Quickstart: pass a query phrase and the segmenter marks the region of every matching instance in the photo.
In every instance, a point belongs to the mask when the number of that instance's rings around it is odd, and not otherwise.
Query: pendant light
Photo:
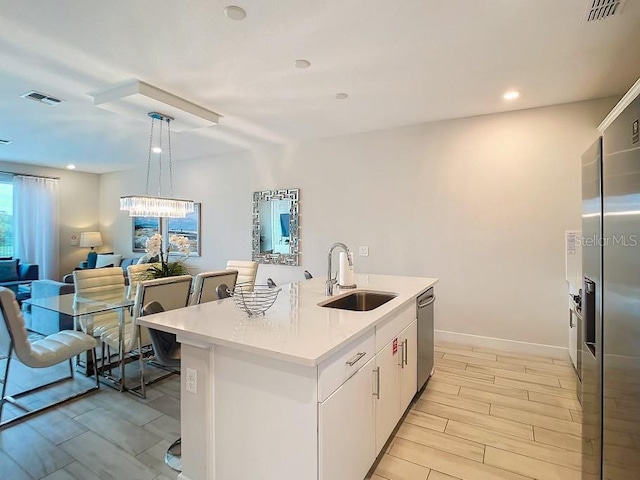
[[[173,118],[157,112],[149,112],[148,115],[151,119],[151,129],[147,167],[145,195],[141,196],[125,196],[120,198],[120,210],[129,212],[129,216],[183,218],[194,211],[194,201],[173,198],[172,158],[171,145],[171,128],[170,124]],[[162,132],[165,121],[167,127],[169,170],[169,182],[170,188],[169,197],[163,197],[161,192],[162,178]],[[149,189],[152,153],[158,153],[158,196],[149,196]],[[156,120],[160,120],[159,147],[153,147],[154,127]]]

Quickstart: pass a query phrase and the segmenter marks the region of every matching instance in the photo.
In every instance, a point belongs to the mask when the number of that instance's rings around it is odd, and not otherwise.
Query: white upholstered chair
[[[135,350],[138,350],[140,365],[140,385],[129,389],[145,398],[144,366],[141,348],[151,344],[148,328],[137,325],[135,321],[142,313],[143,306],[154,301],[159,302],[165,310],[171,310],[188,306],[189,302],[192,278],[190,275],[184,275],[139,281],[137,285],[132,317],[133,321],[126,324],[123,334],[123,349],[120,348],[120,330],[116,327],[106,331],[102,334],[101,339],[109,348],[115,349],[120,355],[120,390],[127,389],[125,382],[125,355]],[[154,380],[155,381],[166,376],[163,376]]]
[[[0,428],[24,419],[24,418],[53,407],[59,404],[90,392],[99,388],[98,374],[95,369],[96,384],[88,389],[77,393],[48,405],[32,410],[18,402],[17,399],[33,392],[72,378],[74,373],[72,358],[85,351],[91,351],[95,363],[95,354],[96,340],[89,335],[78,331],[64,330],[34,342],[30,341],[19,306],[15,299],[15,294],[9,289],[0,287],[0,314],[2,318],[0,322],[0,355],[6,356],[6,363],[4,377],[0,379],[2,386],[2,395],[0,399]],[[14,355],[24,365],[31,368],[44,368],[53,366],[66,361],[69,361],[70,375],[31,389],[7,395],[10,367]],[[10,403],[27,413],[2,422],[2,411],[5,403]]]
[[[258,263],[253,261],[248,261],[228,260],[226,267],[227,270],[238,270],[237,284],[253,287],[254,285],[258,267]]]
[[[122,300],[126,292],[123,271],[121,267],[109,267],[95,269],[77,270],[73,272],[76,297],[80,298],[106,302]],[[119,325],[119,314],[116,310],[107,312],[83,316],[79,317],[80,327],[86,333],[98,338],[107,330]],[[124,321],[130,321],[128,314]]]
[[[129,265],[127,268],[127,276],[129,280],[129,286],[128,295],[130,299],[134,299],[137,291],[137,286],[140,281],[144,280],[145,274],[149,269],[151,267],[155,265],[159,265],[159,263],[141,263],[143,264]]]
[[[219,284],[226,284],[229,289],[233,290],[237,281],[238,271],[234,270],[222,270],[218,271],[204,272],[199,274],[195,277],[193,293],[189,304],[193,305],[218,300],[219,296],[216,290]]]

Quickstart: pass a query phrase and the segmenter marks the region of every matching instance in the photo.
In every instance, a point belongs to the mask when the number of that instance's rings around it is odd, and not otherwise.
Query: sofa
[[[28,288],[24,289],[19,288],[21,285],[25,286],[30,284],[33,281],[39,279],[39,265],[26,263],[21,264],[19,259],[7,259],[0,259],[0,286],[7,288],[13,291],[16,297],[19,302],[29,298],[29,293]]]
[[[135,264],[139,261],[141,257],[123,257],[122,255],[111,252],[105,252],[103,253],[98,253],[94,258],[91,265],[88,260],[80,262],[77,268],[80,269],[86,269],[99,268],[105,266],[121,266],[126,274],[127,266],[130,265]]]

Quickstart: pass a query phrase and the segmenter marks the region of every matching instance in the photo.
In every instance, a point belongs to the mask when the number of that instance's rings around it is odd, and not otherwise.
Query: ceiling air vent
[[[13,142],[11,140],[1,139],[0,140],[0,145],[7,145],[11,143]]]
[[[50,105],[56,105],[62,102],[63,100],[47,95],[34,91],[30,91],[22,95],[20,97],[43,103]]]
[[[626,0],[588,0],[585,15],[582,23],[602,20],[621,13]]]

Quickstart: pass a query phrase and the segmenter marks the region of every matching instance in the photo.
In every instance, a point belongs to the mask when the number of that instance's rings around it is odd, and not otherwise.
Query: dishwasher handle
[[[434,303],[436,299],[436,297],[437,296],[433,295],[429,297],[428,296],[427,301],[426,301],[418,303],[418,306],[417,306],[419,309],[424,308]]]

